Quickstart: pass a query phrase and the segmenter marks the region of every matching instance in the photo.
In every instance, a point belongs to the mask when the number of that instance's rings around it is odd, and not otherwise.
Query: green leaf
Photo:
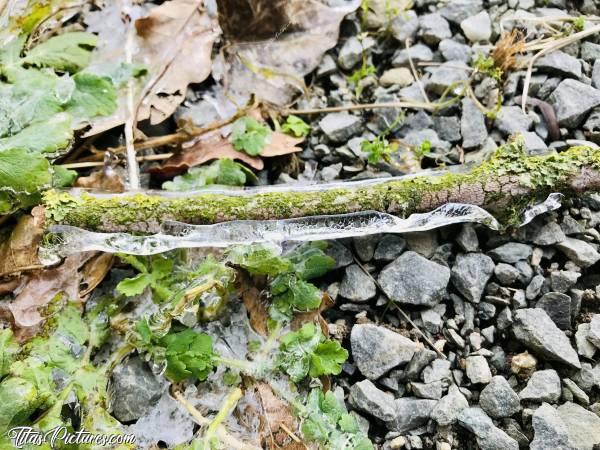
[[[227,258],[229,262],[245,269],[252,275],[269,275],[274,276],[288,272],[293,268],[290,262],[276,254],[272,248],[262,244],[251,244],[249,245],[242,245],[231,247],[227,252]]]
[[[53,155],[67,147],[73,137],[73,133],[71,127],[71,117],[67,114],[62,113],[54,115],[51,119],[31,125],[14,135],[6,138],[0,139],[0,151],[12,149],[21,149]]]
[[[20,378],[13,377],[5,380],[0,384],[0,433],[4,434],[5,431],[13,426],[22,424],[36,408],[37,391],[34,385],[30,382]]]
[[[119,282],[116,287],[117,291],[122,294],[128,297],[139,295],[152,283],[152,276],[148,273],[141,273],[136,276],[131,278],[127,278]]]
[[[44,157],[39,154],[31,153],[26,150],[20,149],[12,149],[10,150],[0,151],[0,194],[5,194],[0,196],[0,214],[7,214],[20,207],[25,207],[29,206],[39,199],[36,195],[40,190],[51,187],[52,175],[49,162]]]
[[[111,80],[108,78],[89,73],[78,73],[73,76],[75,87],[70,100],[66,105],[66,110],[76,118],[82,120],[87,120],[99,116],[108,116],[115,112],[117,108],[117,92]]]
[[[19,350],[19,346],[14,338],[12,330],[9,328],[0,331],[0,378],[4,377],[8,373],[12,363],[15,361],[17,354]]]
[[[282,337],[280,347],[280,352],[278,356],[278,366],[295,382],[299,382],[307,376],[316,377],[323,375],[340,374],[341,366],[346,360],[349,353],[337,342],[326,339],[319,328],[312,323],[308,323],[297,331],[289,333]]]
[[[242,165],[230,159],[220,159],[207,166],[196,167],[189,169],[187,173],[183,175],[175,177],[174,180],[163,183],[163,189],[171,191],[181,191],[196,190],[208,185],[244,186],[249,178],[255,178],[254,174],[248,169]]]
[[[287,116],[286,122],[282,126],[282,131],[287,134],[293,135],[296,137],[304,137],[308,135],[311,131],[311,127],[304,121],[300,118],[294,115]]]
[[[285,256],[294,264],[294,269],[300,278],[307,280],[320,277],[324,275],[332,269],[335,265],[335,261],[332,257],[325,254],[324,251],[327,247],[327,243],[320,241],[316,241],[301,245]]]
[[[343,364],[348,358],[348,351],[341,346],[339,342],[331,340],[328,340],[318,345],[311,357],[310,369],[309,374],[312,377],[318,377],[324,375],[339,375],[341,372]]]
[[[231,141],[235,149],[239,151],[243,151],[252,156],[259,155],[266,145],[271,134],[271,130],[266,126],[260,123],[256,120],[250,117],[242,117],[233,124],[231,137]]]
[[[273,297],[272,304],[269,309],[270,317],[278,321],[291,319],[294,311],[307,311],[315,309],[321,305],[322,297],[321,291],[315,285],[299,279],[295,273],[286,273],[276,277],[271,284],[271,293]]]
[[[201,381],[205,380],[214,368],[214,358],[213,345],[211,336],[188,329],[181,332],[169,334],[162,338],[162,343],[166,348],[167,369],[166,374],[172,381],[179,382],[192,376]]]
[[[97,44],[97,37],[91,33],[83,32],[71,32],[53,37],[30,50],[24,59],[26,63],[38,66],[51,67],[59,71],[76,72],[86,67],[89,63],[91,56],[91,52]]]
[[[74,170],[67,169],[61,166],[52,166],[53,172],[52,186],[55,188],[60,188],[72,186],[79,174]]]

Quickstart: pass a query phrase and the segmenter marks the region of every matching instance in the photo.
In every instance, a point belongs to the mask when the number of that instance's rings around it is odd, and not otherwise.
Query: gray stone
[[[392,420],[396,415],[396,410],[393,395],[387,393],[379,389],[369,380],[364,380],[353,385],[350,390],[349,401],[352,406],[360,411],[364,412],[383,421]]]
[[[354,264],[346,267],[343,279],[340,286],[339,295],[351,301],[361,303],[367,301],[376,296],[376,286],[372,279],[365,274],[357,265]]]
[[[375,40],[371,37],[368,36],[361,40],[360,40],[355,36],[348,38],[340,50],[338,57],[338,64],[345,70],[350,70],[362,61],[364,52],[375,45]]]
[[[474,407],[465,409],[458,415],[458,423],[476,436],[477,443],[481,450],[518,450],[519,446],[516,440],[507,435],[504,431],[496,427],[490,418],[481,408]]]
[[[594,345],[598,348],[600,348],[600,314],[594,314],[590,322],[590,326],[588,336],[588,340]]]
[[[452,39],[444,39],[439,43],[438,48],[442,55],[446,61],[460,61],[466,63],[470,63],[472,59],[471,52],[471,47],[465,44],[460,43]]]
[[[440,139],[450,142],[457,142],[461,140],[460,127],[460,122],[458,118],[454,116],[435,116],[433,119],[434,123],[434,127]]]
[[[556,409],[544,402],[534,413],[532,419],[532,423],[534,430],[534,438],[531,443],[530,450],[576,450],[569,444],[569,437],[567,428]]]
[[[576,351],[572,348],[568,337],[556,325],[544,310],[539,308],[532,308],[530,309],[520,309],[515,312],[515,321],[513,327],[513,331],[516,337],[524,346],[551,361],[557,361],[568,365],[575,368],[581,367]]]
[[[545,310],[548,315],[559,328],[565,330],[571,328],[571,298],[567,295],[556,292],[548,292],[542,296],[535,306],[544,310]]]
[[[433,13],[431,14],[426,14],[419,17],[420,28],[419,33],[424,42],[430,45],[438,44],[441,40],[452,37],[452,34],[448,22],[438,13]]]
[[[578,353],[580,355],[592,359],[597,350],[595,346],[594,346],[588,338],[589,337],[590,325],[589,323],[583,323],[578,325],[577,331],[575,335],[575,339]]]
[[[357,324],[352,328],[350,340],[353,358],[355,363],[362,374],[369,379],[374,380],[380,377],[393,368],[401,364],[409,362],[415,353],[416,345],[413,341],[389,329],[371,324]]]
[[[428,309],[420,312],[422,323],[423,321],[423,326],[428,333],[436,334],[440,332],[443,324],[442,317],[438,312],[433,309]]]
[[[452,23],[459,24],[465,19],[474,15],[483,9],[483,0],[454,0],[446,3],[440,10],[440,14]]]
[[[474,356],[469,356],[466,360],[466,370],[467,376],[472,383],[477,384],[486,384],[490,382],[492,378],[492,375],[489,366],[485,357],[478,355]]]
[[[409,68],[403,67],[398,67],[387,70],[383,73],[379,80],[381,85],[387,87],[397,85],[403,87],[409,86],[414,82],[414,78]]]
[[[565,216],[560,224],[563,231],[567,236],[579,234],[584,232],[584,227],[576,220],[570,216]]]
[[[372,259],[374,255],[375,249],[379,241],[379,235],[367,235],[363,236],[352,237],[355,251],[360,260],[364,262],[368,262]]]
[[[392,64],[393,67],[409,67],[411,58],[415,65],[421,62],[427,62],[433,60],[433,53],[429,47],[425,45],[421,44],[415,44],[407,49],[403,49],[398,51],[393,55]]]
[[[586,268],[594,264],[600,260],[600,253],[597,252],[596,249],[586,242],[578,239],[568,237],[564,240],[556,244],[556,247],[571,260],[581,267]]]
[[[600,86],[600,61],[596,60],[593,66],[592,73],[592,84],[597,90]]]
[[[430,261],[415,252],[409,251],[404,253],[381,271],[378,280],[386,294],[396,302],[418,305],[432,306],[436,304],[444,297],[450,277],[450,270],[446,267]]]
[[[486,11],[482,11],[477,14],[463,20],[460,25],[463,32],[467,39],[472,42],[489,41],[492,31],[491,20],[489,15]]]
[[[493,273],[495,265],[490,257],[480,253],[472,253],[468,254],[461,254],[457,255],[451,274],[452,283],[463,296],[468,300],[475,303],[479,302],[486,285]]]
[[[544,283],[546,279],[541,275],[537,275],[532,278],[526,289],[526,297],[528,300],[532,300],[536,298],[539,294]]]
[[[406,247],[406,241],[401,237],[397,235],[389,234],[382,237],[377,246],[374,255],[374,259],[377,261],[389,262],[399,257]]]
[[[600,58],[600,45],[589,41],[586,41],[582,43],[580,51],[581,51],[580,55],[583,60],[592,62]]]
[[[549,98],[549,103],[554,107],[560,127],[575,128],[579,126],[589,111],[600,104],[600,91],[578,81],[570,79],[563,80]]]
[[[124,364],[118,365],[113,372],[112,381],[112,389],[117,395],[112,396],[112,412],[115,417],[122,422],[127,422],[134,421],[145,415],[157,403],[161,396],[163,390],[161,384],[155,377],[147,363],[137,356],[130,357]]]
[[[404,433],[424,425],[429,420],[432,411],[437,402],[436,400],[423,399],[419,399],[411,397],[400,398],[395,400],[396,410],[396,417],[385,424],[389,430]]]
[[[569,443],[575,448],[579,450],[594,450],[596,445],[600,445],[600,417],[580,406],[570,402],[563,404],[557,410],[560,417],[566,426],[569,438]]]
[[[336,240],[327,241],[327,247],[325,253],[330,256],[335,260],[335,265],[332,269],[338,269],[352,264],[353,260],[353,256],[351,251],[344,245],[340,241]]]
[[[581,62],[576,58],[561,51],[555,51],[545,55],[536,61],[534,66],[541,72],[559,76],[578,79],[581,78],[582,74]]]
[[[409,250],[418,253],[426,258],[431,258],[434,254],[439,244],[438,243],[436,231],[426,231],[424,232],[417,232],[409,233],[404,235]]]
[[[573,397],[580,403],[585,405],[589,405],[590,401],[589,397],[572,379],[566,378],[562,380],[564,387],[570,391]]]
[[[533,124],[533,119],[528,115],[523,112],[520,106],[503,106],[494,122],[497,129],[501,131],[506,136],[507,136],[517,133],[521,133],[529,131]]]
[[[538,229],[534,237],[533,235],[532,241],[534,244],[539,245],[546,246],[555,244],[564,240],[566,237],[563,231],[558,223],[553,221],[549,222]]]
[[[488,136],[487,128],[485,124],[485,117],[471,98],[463,98],[462,103],[461,132],[463,139],[463,147],[468,150],[478,148],[484,144]]]
[[[496,265],[494,270],[494,274],[496,278],[501,284],[509,286],[513,284],[519,279],[520,273],[516,268],[511,265],[504,263],[500,263]]]
[[[537,371],[533,373],[526,386],[519,394],[520,399],[522,400],[538,402],[547,402],[554,403],[560,398],[561,392],[561,381],[559,376],[555,370],[550,369],[548,370]]]
[[[431,418],[436,421],[438,425],[443,426],[451,425],[456,422],[458,415],[465,409],[469,407],[468,401],[456,385],[451,385],[448,390],[448,394],[441,399],[435,406],[431,414]]]
[[[442,396],[444,384],[440,381],[429,383],[429,384],[415,382],[411,383],[411,389],[415,396],[421,398],[439,400]]]
[[[415,11],[411,9],[407,11],[403,11],[395,16],[391,23],[391,31],[394,38],[402,44],[408,39],[415,37],[419,27],[419,20]]]
[[[513,264],[521,260],[527,260],[532,254],[532,250],[531,246],[525,244],[513,242],[509,242],[490,251],[488,253],[494,260],[510,264]]]
[[[483,390],[480,395],[479,402],[480,406],[487,414],[496,419],[501,418],[509,417],[515,414],[521,410],[520,401],[519,397],[514,391],[506,379],[501,376],[495,376],[487,386]]]
[[[362,130],[362,123],[361,119],[346,112],[340,112],[327,114],[324,118],[320,120],[319,125],[322,130],[328,138],[330,140],[334,142],[343,143],[347,141],[353,136]]]
[[[544,141],[540,137],[537,133],[533,132],[522,132],[521,135],[522,136],[525,150],[528,155],[538,155],[546,153],[548,151],[548,147]]]
[[[441,95],[450,88],[458,83],[466,81],[468,78],[469,71],[468,67],[465,63],[458,61],[448,61],[438,66],[434,66],[426,68],[426,71],[430,73],[430,78],[425,83],[426,90],[436,94]],[[457,91],[461,87],[457,86],[453,89]]]
[[[473,225],[468,223],[462,225],[461,229],[456,238],[456,243],[460,246],[463,251],[468,252],[476,252],[479,248],[479,243],[477,235]]]
[[[452,376],[450,368],[450,362],[446,359],[436,359],[431,362],[431,364],[424,368],[422,372],[422,378],[425,383],[431,383],[437,381],[444,381],[450,380]]]
[[[406,367],[405,371],[405,375],[407,379],[412,380],[418,379],[419,376],[422,370],[436,358],[436,353],[432,350],[424,348],[416,352],[409,363]]]
[[[412,130],[405,135],[402,141],[407,144],[418,148],[426,141],[429,143],[431,151],[435,153],[436,152],[444,153],[450,149],[451,145],[447,142],[441,140],[433,129],[422,129],[420,130]]]

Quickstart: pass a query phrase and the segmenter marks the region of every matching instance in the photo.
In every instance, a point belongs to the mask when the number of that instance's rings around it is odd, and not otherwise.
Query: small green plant
[[[421,161],[422,161],[425,156],[431,153],[432,147],[432,143],[428,140],[424,140],[421,144],[413,149],[413,152],[420,162]]]
[[[367,160],[369,164],[377,164],[382,161],[389,163],[391,162],[391,155],[398,151],[398,143],[389,143],[387,139],[383,136],[377,136],[371,141],[363,141],[361,144],[361,150],[367,154]]]
[[[500,82],[504,73],[502,69],[496,66],[495,61],[491,56],[487,57],[481,54],[479,54],[473,63],[473,67],[479,72],[485,74],[490,77]]]
[[[260,123],[254,118],[245,116],[239,119],[233,124],[231,138],[231,142],[236,150],[245,152],[249,155],[254,156],[258,156],[267,144],[268,144],[271,133],[272,133],[269,127]]]
[[[365,58],[363,58],[363,62],[360,68],[355,70],[351,75],[347,77],[348,82],[354,87],[355,91],[355,98],[361,98],[363,88],[361,84],[361,81],[371,75],[377,73],[376,68],[372,65],[367,63]]]
[[[183,175],[177,176],[171,181],[163,183],[162,188],[169,191],[186,191],[200,189],[209,185],[239,186],[243,186],[250,180],[257,179],[253,172],[244,166],[230,159],[219,159],[206,166],[196,167],[189,169],[187,173]]]
[[[584,16],[577,16],[579,17],[573,19],[572,24],[573,28],[575,32],[579,32],[584,30],[585,26],[586,17]]]
[[[311,131],[311,127],[305,121],[298,117],[294,115],[289,115],[286,120],[281,127],[282,132],[297,137],[304,137],[308,135]]]

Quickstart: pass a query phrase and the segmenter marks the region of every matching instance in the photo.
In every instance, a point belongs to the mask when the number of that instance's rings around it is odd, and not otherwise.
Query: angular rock
[[[568,54],[561,51],[555,51],[545,55],[536,61],[535,66],[539,72],[547,73],[553,75],[564,77],[580,79],[582,74],[581,62],[576,58]]]
[[[555,244],[562,241],[566,239],[565,235],[559,224],[555,222],[549,222],[540,228],[532,239],[533,244],[539,245],[546,246]]]
[[[401,237],[397,235],[389,234],[381,238],[376,248],[374,255],[374,259],[377,261],[389,262],[399,257],[406,247],[406,241]]]
[[[425,62],[433,60],[433,53],[429,47],[425,45],[421,44],[415,44],[407,49],[399,50],[393,55],[392,62],[392,67],[410,67],[410,60],[412,59],[413,63],[417,64],[420,62]]]
[[[466,18],[474,15],[483,9],[483,0],[454,0],[447,3],[440,9],[440,14],[452,23],[459,24]]]
[[[482,384],[486,384],[490,382],[492,378],[492,375],[489,366],[485,357],[478,355],[476,356],[469,356],[466,360],[466,370],[467,376],[472,383],[476,384],[480,383]]]
[[[548,370],[537,371],[533,373],[526,386],[519,394],[520,399],[529,401],[554,403],[560,398],[561,392],[561,381],[559,376],[555,370],[550,369]]]
[[[450,142],[457,142],[461,140],[460,127],[460,122],[458,118],[454,116],[435,116],[433,119],[434,123],[434,127],[440,139]]]
[[[552,289],[557,292],[563,293],[567,292],[570,288],[574,286],[581,275],[580,273],[572,271],[555,271],[550,274],[551,282]]]
[[[581,267],[586,268],[594,264],[600,260],[600,254],[591,245],[584,241],[569,237],[556,244],[556,247],[564,254],[576,264]]]
[[[468,252],[476,252],[479,248],[479,242],[477,234],[472,224],[464,224],[461,228],[461,230],[456,238],[456,241],[463,251]]]
[[[543,295],[537,303],[535,307],[545,310],[548,315],[559,328],[563,330],[570,329],[571,327],[571,298],[567,295],[556,292],[550,292]]]
[[[566,426],[569,438],[569,443],[575,448],[579,450],[594,450],[600,443],[600,419],[597,415],[574,403],[568,402],[557,408],[558,414]]]
[[[600,348],[600,314],[593,315],[589,325],[588,339],[592,344],[598,348]]]
[[[451,279],[453,284],[460,293],[468,300],[478,304],[486,285],[493,273],[495,265],[490,257],[480,253],[470,253],[457,255],[451,274]]]
[[[426,70],[431,74],[425,85],[426,90],[441,95],[449,88],[468,79],[468,66],[460,61],[450,61],[437,66],[428,67]]]
[[[518,450],[519,446],[516,440],[507,435],[504,431],[496,427],[492,421],[481,408],[474,407],[463,410],[458,417],[458,423],[476,436],[477,443],[481,450]]]
[[[344,112],[327,114],[324,118],[320,120],[319,125],[321,129],[330,140],[334,142],[344,143],[362,130],[362,123],[361,119],[346,112]]]
[[[444,39],[439,43],[438,48],[442,55],[446,61],[460,61],[466,63],[470,63],[472,58],[471,53],[472,51],[470,46],[458,42],[453,39]]]
[[[349,70],[361,62],[365,51],[374,46],[375,41],[370,35],[360,41],[356,36],[351,36],[344,44],[340,50],[338,58],[338,64],[345,70]]]
[[[504,135],[508,136],[517,133],[521,133],[529,131],[529,130],[533,124],[533,119],[522,111],[521,106],[503,106],[495,120],[495,125]]]
[[[600,104],[600,91],[576,80],[568,79],[562,81],[553,93],[549,96],[549,103],[554,107],[559,124],[561,126],[569,128],[574,128],[580,125],[589,111]]]
[[[489,41],[492,33],[491,20],[489,14],[485,11],[481,11],[481,12],[462,21],[460,25],[463,32],[467,39],[472,42]]]
[[[415,353],[416,348],[416,344],[409,339],[384,327],[377,326],[373,324],[356,324],[352,329],[350,340],[351,344],[352,354],[354,361],[361,373],[366,377],[372,380],[378,379],[391,369],[401,364],[409,362]]]
[[[379,80],[381,85],[387,87],[397,85],[403,87],[411,85],[415,81],[411,71],[407,68],[403,67],[398,67],[387,70],[383,73]]]
[[[451,425],[456,422],[458,415],[465,409],[469,407],[468,401],[456,385],[451,385],[448,390],[448,394],[441,399],[435,406],[432,411],[431,418],[437,422],[441,426],[446,426]]]
[[[412,397],[404,397],[395,400],[396,409],[396,417],[385,424],[389,430],[404,433],[423,425],[429,420],[432,411],[437,402],[436,400],[420,399]]]
[[[514,391],[506,379],[502,376],[495,376],[487,386],[483,390],[480,395],[479,402],[480,406],[487,414],[496,419],[501,418],[509,417],[515,414],[521,410],[520,401],[519,397]]]
[[[570,445],[568,432],[566,426],[560,417],[557,411],[550,405],[544,402],[534,413],[532,419],[532,423],[534,430],[534,438],[530,446],[530,450],[576,450]]]
[[[513,264],[522,260],[527,260],[531,256],[533,251],[531,246],[525,244],[513,242],[509,242],[490,251],[487,253],[495,260],[510,264]]]
[[[422,370],[431,362],[436,359],[436,353],[432,350],[424,348],[415,353],[413,357],[407,366],[406,365],[405,374],[406,378],[410,380],[414,380],[418,378]]]
[[[425,383],[431,383],[437,381],[444,381],[450,380],[452,376],[450,368],[451,364],[447,359],[434,359],[432,363],[423,370],[422,374],[422,378]]]
[[[353,385],[350,390],[349,401],[354,408],[371,415],[383,421],[392,420],[396,415],[396,409],[393,396],[379,389],[369,380],[364,380]]]
[[[432,45],[438,44],[442,40],[453,36],[448,23],[439,13],[424,14],[419,18],[420,28],[419,34],[425,43]]]
[[[403,44],[406,40],[415,36],[419,27],[419,20],[415,11],[411,9],[407,11],[403,11],[395,16],[391,23],[391,31],[394,38]]]
[[[485,122],[485,117],[474,102],[469,98],[464,98],[462,102],[461,131],[463,138],[463,147],[468,150],[478,148],[484,144],[488,136],[487,128]]]
[[[537,133],[533,132],[522,132],[521,135],[522,136],[525,150],[528,155],[537,155],[544,154],[549,149],[545,142],[541,139]]]
[[[527,348],[551,361],[557,361],[568,365],[575,368],[581,368],[577,353],[572,347],[568,338],[556,325],[544,310],[539,308],[531,308],[529,309],[520,309],[515,312],[513,330],[516,338]]]
[[[366,235],[364,236],[358,236],[353,238],[353,243],[355,251],[357,255],[361,261],[366,262],[370,261],[373,257],[376,247],[379,241],[379,235]]]
[[[115,417],[122,422],[127,422],[134,421],[148,413],[161,397],[163,390],[161,384],[155,377],[147,363],[137,356],[132,356],[125,363],[117,366],[113,372],[112,381],[112,388],[117,394],[112,397],[112,412]]]
[[[429,384],[412,382],[411,385],[411,390],[415,396],[421,398],[438,400],[442,397],[444,385],[441,381],[437,381]]]
[[[351,301],[360,303],[365,302],[372,298],[376,295],[376,286],[372,279],[365,274],[356,264],[346,267],[343,279],[340,286],[339,295]]]
[[[506,286],[510,286],[516,282],[519,278],[520,274],[516,268],[511,265],[504,263],[500,263],[495,266],[494,273],[495,277],[501,284]]]
[[[433,306],[444,297],[450,277],[450,270],[446,267],[431,261],[412,251],[407,251],[381,271],[378,280],[386,294],[397,302],[416,305]]]
[[[597,350],[596,346],[592,344],[589,339],[590,323],[583,323],[578,325],[577,331],[575,335],[576,344],[579,355],[583,356],[587,358],[593,358],[593,357]]]

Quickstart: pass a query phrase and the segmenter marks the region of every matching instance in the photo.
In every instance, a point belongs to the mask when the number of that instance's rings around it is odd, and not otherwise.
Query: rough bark
[[[156,233],[164,220],[175,220],[193,224],[206,224],[234,220],[263,220],[346,213],[373,210],[405,217],[413,213],[429,211],[449,202],[460,202],[479,206],[493,213],[502,222],[509,225],[529,203],[543,199],[551,192],[560,192],[568,196],[578,195],[587,191],[600,191],[600,152],[589,148],[577,147],[562,153],[543,156],[527,156],[514,144],[502,149],[489,161],[467,173],[420,176],[363,186],[350,186],[318,191],[274,192],[238,196],[209,193],[175,197],[139,194],[108,197],[52,191],[45,195],[44,205],[48,224],[68,224],[95,231],[110,232],[121,231],[147,233]]]

